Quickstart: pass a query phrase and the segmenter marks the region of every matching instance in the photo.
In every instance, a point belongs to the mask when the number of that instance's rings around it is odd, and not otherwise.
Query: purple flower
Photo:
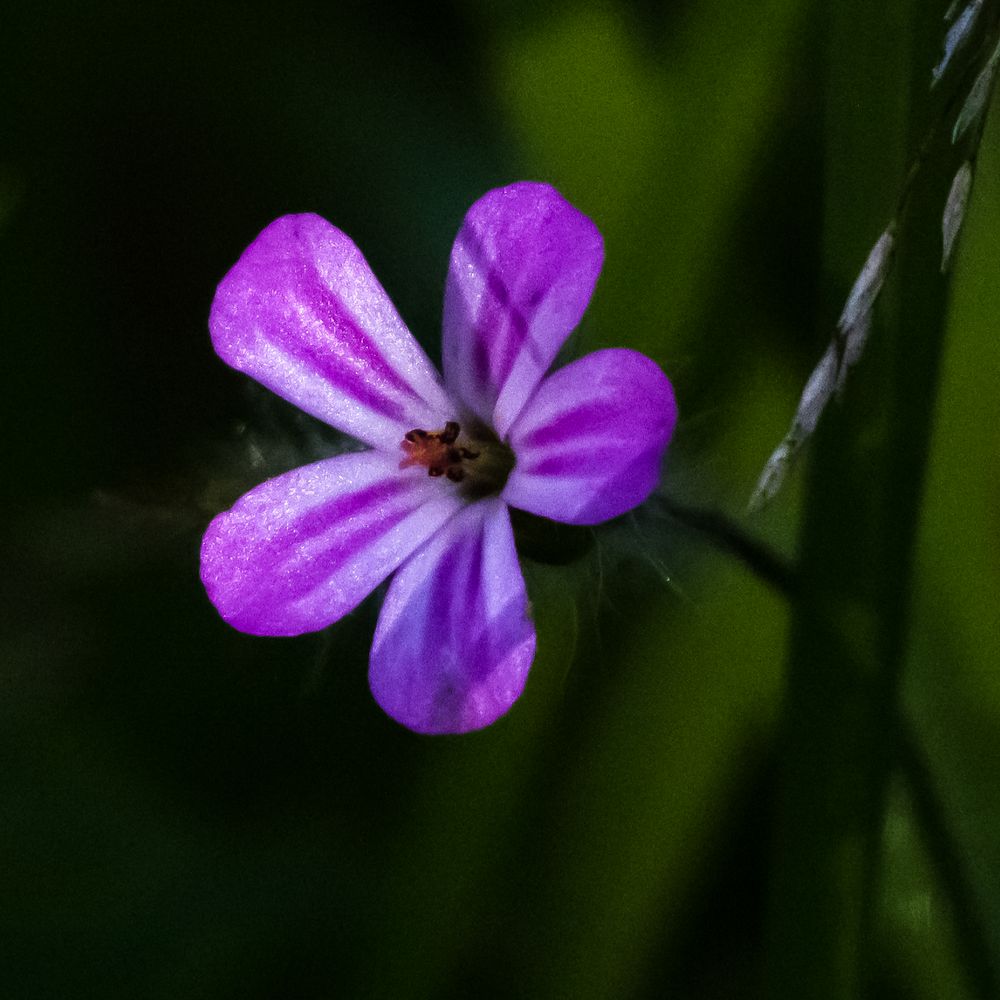
[[[402,321],[353,241],[321,217],[309,214],[280,217],[259,235],[218,287],[209,321],[219,357],[309,413],[371,447],[289,471],[256,487],[211,522],[202,541],[201,576],[209,596],[226,622],[256,635],[294,635],[324,628],[347,613],[393,572],[373,640],[369,685],[387,714],[418,733],[466,732],[488,725],[508,710],[523,689],[536,644],[507,505],[557,521],[586,526],[620,515],[643,501],[654,488],[677,414],[671,384],[654,362],[624,348],[597,351],[543,377],[589,302],[603,259],[603,241],[595,225],[548,185],[522,182],[486,193],[468,212],[452,250],[444,304],[443,381]]]

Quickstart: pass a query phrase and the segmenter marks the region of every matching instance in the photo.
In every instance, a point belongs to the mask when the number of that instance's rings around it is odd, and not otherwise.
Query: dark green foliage
[[[932,93],[946,31],[943,4],[843,2],[524,4],[131,5],[99,0],[12,8],[0,18],[0,321],[4,347],[0,700],[0,992],[12,998],[264,998],[759,997],[873,996],[925,1000],[990,995],[1000,943],[1000,633],[1000,422],[997,350],[1000,144],[989,120],[950,277],[941,277],[941,218],[949,185],[970,147],[929,150],[899,230],[899,251],[866,352],[781,495],[757,516],[742,514],[760,469],[783,433],[868,251],[888,223],[925,127],[940,115],[944,145],[998,19],[990,2]],[[346,445],[226,368],[211,351],[206,318],[216,283],[261,226],[285,211],[319,211],[356,239],[418,339],[436,354],[447,252],[466,207],[488,187],[522,178],[551,181],[602,228],[606,267],[572,352],[621,345],[650,353],[675,381],[682,417],[665,469],[663,501],[594,530],[518,523],[540,649],[523,699],[492,729],[463,738],[419,739],[382,716],[366,688],[367,653],[379,596],[324,634],[283,641],[240,636],[219,620],[198,583],[198,543],[208,519],[261,479]]]

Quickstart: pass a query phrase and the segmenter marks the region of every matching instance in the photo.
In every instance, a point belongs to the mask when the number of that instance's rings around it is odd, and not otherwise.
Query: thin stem
[[[762,542],[749,535],[737,524],[721,512],[683,505],[661,495],[659,499],[668,514],[679,522],[702,535],[717,548],[741,561],[750,571],[785,597],[792,598],[797,591],[797,575],[795,567],[786,559]]]

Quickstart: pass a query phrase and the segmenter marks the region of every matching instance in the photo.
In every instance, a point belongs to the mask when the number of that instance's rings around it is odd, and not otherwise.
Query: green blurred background
[[[317,211],[353,236],[417,337],[436,358],[447,253],[466,208],[487,188],[526,177],[550,182],[597,222],[606,240],[606,268],[572,351],[624,345],[650,353],[673,379],[682,411],[663,486],[676,503],[721,510],[791,559],[799,526],[801,474],[762,515],[743,517],[758,471],[783,433],[858,267],[891,213],[902,170],[907,102],[890,69],[909,49],[888,33],[830,47],[819,5],[800,0],[562,3],[156,5],[64,2],[9,5],[0,20],[0,325],[4,352],[0,716],[0,990],[4,997],[263,998],[754,997],[762,994],[775,798],[775,729],[782,697],[789,609],[782,594],[656,505],[551,548],[526,547],[525,568],[539,632],[539,653],[522,700],[490,730],[459,738],[417,738],[382,715],[367,692],[367,652],[379,595],[322,635],[272,641],[237,634],[220,621],[197,580],[199,536],[211,516],[261,479],[323,454],[329,433],[225,367],[211,351],[206,320],[215,285],[262,226],[283,212]],[[926,754],[988,949],[1000,952],[1000,358],[999,341],[1000,127],[988,127],[955,278],[920,539],[903,698]],[[950,905],[900,790],[886,819],[875,996],[933,998],[968,996]],[[832,265],[824,230],[839,213],[858,217],[858,240]],[[849,151],[830,144],[828,122],[873,122]],[[843,163],[874,163],[870,184],[844,198]],[[839,107],[828,82],[840,73],[854,88]],[[923,4],[890,0],[897,23]]]

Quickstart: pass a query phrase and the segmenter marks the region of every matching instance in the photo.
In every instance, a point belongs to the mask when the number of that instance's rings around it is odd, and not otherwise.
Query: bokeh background
[[[674,380],[682,415],[662,487],[673,503],[723,512],[786,558],[794,558],[802,499],[800,474],[762,515],[743,514],[759,470],[783,432],[863,256],[891,213],[902,170],[887,170],[848,204],[830,200],[831,172],[845,154],[825,141],[831,54],[816,6],[801,0],[563,3],[165,4],[62,1],[7,5],[0,20],[0,333],[3,347],[0,692],[0,992],[6,997],[202,998],[749,997],[760,995],[773,844],[774,734],[782,697],[788,621],[786,598],[729,552],[657,503],[590,533],[524,532],[525,566],[540,650],[523,699],[490,730],[459,738],[417,738],[381,714],[366,688],[367,653],[379,595],[323,634],[275,641],[236,634],[217,617],[198,582],[198,540],[208,520],[256,482],[335,448],[333,434],[228,369],[211,351],[206,320],[215,285],[258,231],[283,212],[317,211],[354,237],[416,336],[436,357],[447,253],[466,208],[487,188],[525,178],[549,181],[598,223],[607,243],[604,275],[570,352],[625,345],[651,354]],[[917,564],[904,700],[924,747],[988,948],[1000,950],[1000,401],[998,239],[1000,228],[1000,127],[988,127],[954,282]],[[947,896],[901,792],[887,815],[876,996],[929,998],[970,996]],[[911,96],[885,90],[898,39],[874,35],[846,115],[906,105]],[[841,210],[866,219],[841,274],[823,260],[824,225]],[[851,157],[877,159],[891,138],[876,126]]]

